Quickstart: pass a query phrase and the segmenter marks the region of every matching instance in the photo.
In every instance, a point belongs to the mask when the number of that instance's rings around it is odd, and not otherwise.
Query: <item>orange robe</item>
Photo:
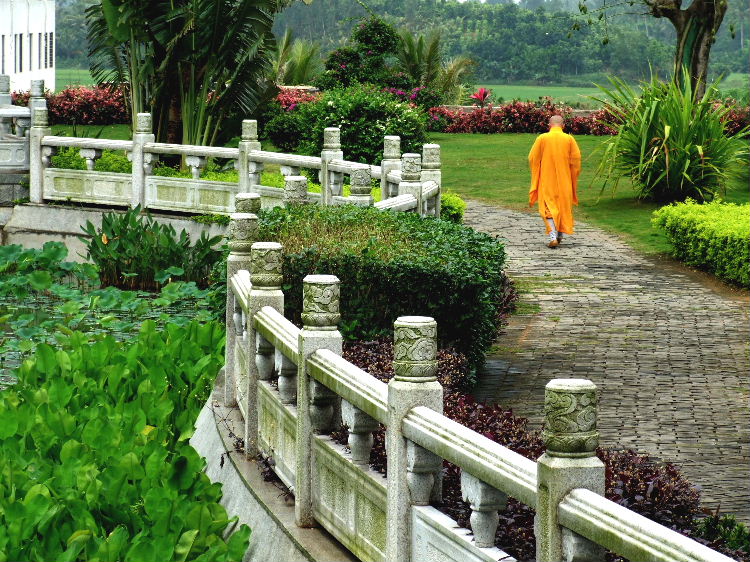
[[[578,205],[577,182],[581,167],[581,157],[579,148],[573,137],[563,132],[561,127],[552,127],[550,131],[538,136],[529,154],[529,163],[531,171],[531,184],[529,196],[529,205],[538,202],[539,211],[545,223],[547,234],[551,229],[545,218],[553,218],[558,232],[573,234],[574,223],[572,211],[572,204]]]

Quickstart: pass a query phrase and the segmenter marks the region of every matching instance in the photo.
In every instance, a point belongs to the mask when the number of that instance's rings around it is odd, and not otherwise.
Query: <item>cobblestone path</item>
[[[464,218],[467,226],[504,238],[508,255],[507,270],[522,292],[519,307],[482,375],[476,394],[479,399],[496,402],[531,420],[531,427],[541,427],[545,383],[554,378],[582,377],[591,379],[599,388],[599,425],[602,445],[633,449],[680,464],[691,481],[702,486],[704,504],[750,521],[750,381],[748,295],[711,286],[694,274],[669,264],[659,264],[635,251],[612,235],[578,222],[575,236],[567,238],[558,249],[547,249],[542,222],[538,215],[506,210],[470,201]]]

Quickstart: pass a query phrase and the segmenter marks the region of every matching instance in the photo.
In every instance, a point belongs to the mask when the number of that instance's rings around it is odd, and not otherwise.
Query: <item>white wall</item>
[[[10,75],[11,90],[28,90],[32,79],[44,79],[46,88],[54,91],[55,85],[54,43],[55,39],[55,0],[0,0],[0,74]]]

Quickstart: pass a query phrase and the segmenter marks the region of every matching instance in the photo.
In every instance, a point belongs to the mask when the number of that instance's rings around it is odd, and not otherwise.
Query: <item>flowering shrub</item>
[[[566,131],[572,134],[591,135],[603,136],[604,135],[614,135],[618,132],[614,126],[617,120],[616,116],[606,109],[602,109],[593,112],[587,116],[575,116],[566,121]]]
[[[485,88],[481,87],[469,97],[475,100],[473,103],[478,106],[483,108],[489,103],[489,99],[491,96],[491,92]]]
[[[93,87],[76,86],[67,88],[57,93],[45,92],[46,97],[50,124],[108,125],[129,122],[129,116],[122,89],[118,87],[101,85]],[[19,105],[27,105],[30,95],[29,91],[12,93],[12,103]]]
[[[275,98],[283,110],[290,111],[296,109],[299,104],[307,103],[318,100],[321,95],[319,92],[312,92],[298,89],[288,88],[281,88],[279,93]]]
[[[750,106],[742,107],[730,98],[721,102],[717,102],[714,107],[721,110],[722,106],[731,108],[722,119],[725,125],[725,134],[729,136],[735,135],[750,128]]]
[[[442,102],[442,97],[439,93],[424,86],[419,86],[407,91],[401,88],[391,87],[385,88],[383,91],[391,94],[401,101],[407,103],[420,107],[427,110],[438,105]]]

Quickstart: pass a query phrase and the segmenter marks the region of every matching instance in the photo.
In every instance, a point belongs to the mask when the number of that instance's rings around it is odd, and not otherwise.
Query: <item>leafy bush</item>
[[[383,137],[387,135],[400,135],[403,152],[420,152],[422,144],[426,142],[426,118],[422,112],[396,100],[391,96],[374,87],[364,86],[355,86],[347,89],[326,92],[320,100],[300,106],[296,111],[301,124],[298,151],[304,154],[319,155],[322,149],[323,132],[326,127],[336,126],[341,128],[341,143],[346,159],[373,164],[378,164],[382,159]]]
[[[274,209],[260,214],[260,239],[277,241],[284,245],[284,278],[287,316],[299,323],[302,303],[302,280],[306,274],[321,273],[337,275],[341,281],[342,331],[348,339],[369,339],[391,333],[393,321],[400,315],[426,315],[436,318],[441,341],[466,354],[473,367],[483,363],[485,353],[497,334],[503,294],[507,281],[502,269],[505,259],[504,247],[493,238],[447,221],[427,219],[408,213],[393,213],[351,206],[337,207],[322,207],[310,205]]]
[[[613,188],[617,187],[620,178],[626,176],[631,178],[639,198],[661,202],[682,201],[689,197],[702,201],[710,201],[723,189],[731,173],[742,164],[748,153],[747,143],[742,140],[747,130],[729,134],[724,123],[730,108],[712,103],[716,93],[715,87],[709,86],[701,99],[697,97],[688,79],[681,86],[672,81],[665,83],[653,76],[651,82],[643,84],[640,91],[636,91],[619,79],[611,78],[612,89],[601,88],[607,97],[602,100],[608,110],[617,116],[617,135],[604,143],[604,152],[597,174],[609,180],[614,178]]]
[[[225,561],[240,560],[248,546],[249,528],[243,525],[227,540],[223,535],[233,522],[219,503],[222,486],[212,483],[203,472],[205,462],[187,442],[194,430],[194,422],[207,397],[223,360],[223,329],[216,323],[201,325],[194,322],[185,327],[170,325],[160,332],[153,322],[146,322],[135,342],[125,347],[110,336],[97,338],[78,332],[58,335],[60,350],[42,343],[34,356],[18,369],[18,383],[0,393],[0,473],[6,475],[0,487],[0,546],[4,559],[16,561],[43,560],[176,560]]]
[[[45,91],[50,124],[107,125],[130,122],[127,105],[121,88],[103,85],[94,87],[76,86],[70,86],[56,93]],[[29,91],[12,93],[12,103],[27,106],[30,95]]]
[[[569,118],[571,109],[566,106],[557,106],[547,98],[539,102],[523,102],[517,101],[497,107],[490,105],[479,107],[469,112],[454,111],[441,107],[437,107],[429,109],[429,117],[432,122],[431,129],[436,130],[443,126],[443,132],[454,133],[481,133],[485,134],[500,133],[540,133],[548,131],[549,118],[554,115],[562,115]]]
[[[191,244],[190,236],[185,230],[181,231],[178,238],[173,226],[156,222],[149,214],[141,216],[141,208],[138,206],[123,213],[107,213],[102,216],[102,227],[98,229],[89,221],[82,228],[89,238],[81,237],[87,248],[87,256],[99,269],[101,285],[130,289],[154,290],[172,278],[182,277],[185,281],[193,281],[200,286],[206,286],[211,269],[222,254],[212,248],[222,240],[219,236],[210,238],[203,232],[195,245]]]
[[[394,96],[400,101],[418,106],[426,111],[441,104],[443,96],[435,90],[425,86],[419,86],[407,91],[402,89],[393,87],[386,88],[383,90]]]
[[[738,560],[750,560],[750,530],[742,523],[738,522],[733,515],[725,514],[720,517],[717,513],[699,520],[696,525],[696,532],[697,537],[707,540],[711,548],[724,547],[734,552],[727,553]]]
[[[457,194],[450,192],[443,192],[441,195],[441,218],[459,224],[463,222],[463,217],[466,207],[466,202]]]
[[[750,261],[750,204],[740,205],[717,202],[702,204],[689,200],[684,203],[675,204],[663,207],[654,212],[652,222],[656,226],[663,229],[671,243],[675,257],[691,265],[705,269],[722,278],[750,288],[750,274],[748,270]]]

